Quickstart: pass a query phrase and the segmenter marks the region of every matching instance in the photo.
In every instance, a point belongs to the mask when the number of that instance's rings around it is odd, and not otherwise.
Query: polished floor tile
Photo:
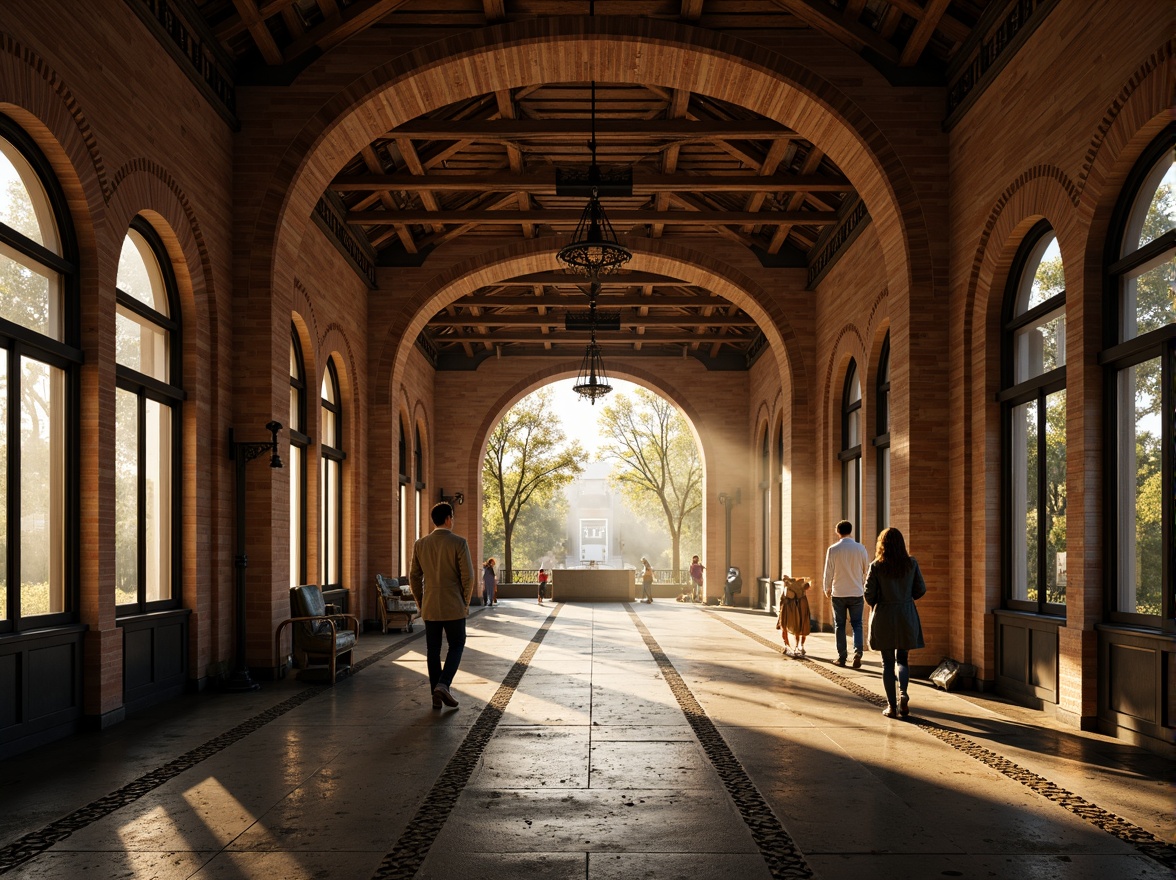
[[[518,599],[472,616],[466,653],[453,688],[459,709],[432,710],[420,633],[363,636],[355,673],[331,688],[311,689],[290,677],[249,694],[187,695],[101,733],[87,733],[0,763],[0,870],[18,878],[157,878],[161,880],[252,880],[256,878],[368,880],[397,865],[419,878],[574,880],[759,880],[796,871],[827,880],[945,877],[1049,878],[1170,877],[1173,869],[1107,829],[1119,817],[1172,852],[1176,839],[1171,762],[1117,740],[1060,726],[1046,716],[979,693],[944,693],[919,680],[911,683],[913,723],[885,719],[876,704],[882,691],[877,655],[868,654],[861,670],[835,668],[832,635],[813,634],[805,663],[781,656],[772,616],[662,602],[651,606],[567,603],[541,608]],[[1046,779],[1067,796],[1047,796],[1023,780]],[[502,684],[512,670],[524,672],[513,689]],[[1066,809],[1065,799],[1082,799],[1089,810]],[[654,657],[647,636],[667,659]],[[533,647],[526,668],[515,664]]]

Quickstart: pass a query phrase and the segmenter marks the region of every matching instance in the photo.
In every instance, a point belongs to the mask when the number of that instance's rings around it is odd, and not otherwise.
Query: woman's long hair
[[[907,551],[903,534],[896,528],[890,527],[883,530],[879,535],[876,546],[876,554],[874,562],[881,573],[889,577],[899,577],[907,573],[911,566],[911,558]]]
[[[488,567],[493,568],[496,564],[495,558],[491,557],[484,563],[484,567]]]

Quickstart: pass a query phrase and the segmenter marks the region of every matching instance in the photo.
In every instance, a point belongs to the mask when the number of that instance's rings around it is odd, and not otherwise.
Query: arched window
[[[890,491],[891,487],[890,468],[890,373],[889,369],[890,349],[890,335],[888,331],[884,341],[878,364],[875,391],[875,435],[872,442],[876,452],[876,487],[877,493],[876,534],[890,526]]]
[[[845,378],[842,401],[842,442],[839,457],[842,469],[842,517],[853,524],[855,535],[860,536],[861,483],[862,479],[861,456],[862,429],[861,420],[862,394],[855,361],[851,360]]]
[[[1108,248],[1108,343],[1099,360],[1108,371],[1108,424],[1114,426],[1109,437],[1111,509],[1107,518],[1109,529],[1110,614],[1114,620],[1157,628],[1176,617],[1174,582],[1176,575],[1176,537],[1173,526],[1176,479],[1176,306],[1172,295],[1176,285],[1176,125],[1171,124],[1147,152],[1129,178],[1114,219]]]
[[[183,397],[179,373],[179,327],[174,276],[160,239],[146,222],[136,218],[124,240],[117,273],[116,342],[117,383],[115,425],[116,536],[115,549],[116,604],[120,614],[143,613],[173,602],[178,575],[179,473],[178,410]]]
[[[399,424],[398,447],[398,470],[399,528],[399,554],[398,566],[401,576],[407,576],[410,564],[408,538],[409,533],[408,524],[409,480],[409,461],[407,451],[407,429],[402,419]]]
[[[1004,518],[1005,601],[1008,607],[1040,613],[1064,613],[1066,586],[1066,466],[1065,280],[1057,238],[1044,220],[1031,230],[1016,257],[1005,299],[1003,332],[1002,403],[1004,426],[1003,472],[1005,489]]]
[[[290,396],[289,420],[290,432],[290,587],[306,583],[307,476],[307,451],[311,441],[307,431],[307,387],[303,353],[296,328],[292,323],[289,368]]]
[[[418,540],[422,535],[422,528],[428,517],[428,512],[425,506],[427,502],[424,493],[426,487],[425,480],[425,467],[422,443],[419,428],[414,431],[414,466],[415,488],[415,502],[416,522],[415,535]]]
[[[76,444],[77,373],[81,358],[78,342],[75,253],[63,196],[46,160],[30,139],[5,117],[0,116],[0,469],[0,604],[0,631],[16,631],[70,622],[76,603],[76,502],[78,479],[72,451]]]
[[[321,505],[320,549],[321,557],[321,577],[323,589],[342,589],[343,571],[342,553],[343,547],[343,501],[342,464],[346,457],[342,448],[343,436],[343,415],[337,370],[333,356],[328,360],[321,387],[320,417]]]

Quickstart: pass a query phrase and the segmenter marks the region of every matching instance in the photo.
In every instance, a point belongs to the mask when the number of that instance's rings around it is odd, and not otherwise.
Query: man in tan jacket
[[[431,517],[435,527],[432,533],[415,541],[410,570],[410,587],[421,611],[426,633],[427,665],[434,709],[439,709],[443,704],[453,707],[459,705],[449,690],[461,660],[466,638],[466,620],[476,581],[467,540],[452,531],[454,511],[448,502],[440,502],[432,508]],[[449,646],[443,666],[440,658],[443,633]]]

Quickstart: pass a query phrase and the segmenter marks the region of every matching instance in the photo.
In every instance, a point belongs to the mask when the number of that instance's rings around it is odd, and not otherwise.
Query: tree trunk
[[[503,569],[505,578],[504,583],[513,583],[512,540],[513,524],[504,522],[504,562]]]

